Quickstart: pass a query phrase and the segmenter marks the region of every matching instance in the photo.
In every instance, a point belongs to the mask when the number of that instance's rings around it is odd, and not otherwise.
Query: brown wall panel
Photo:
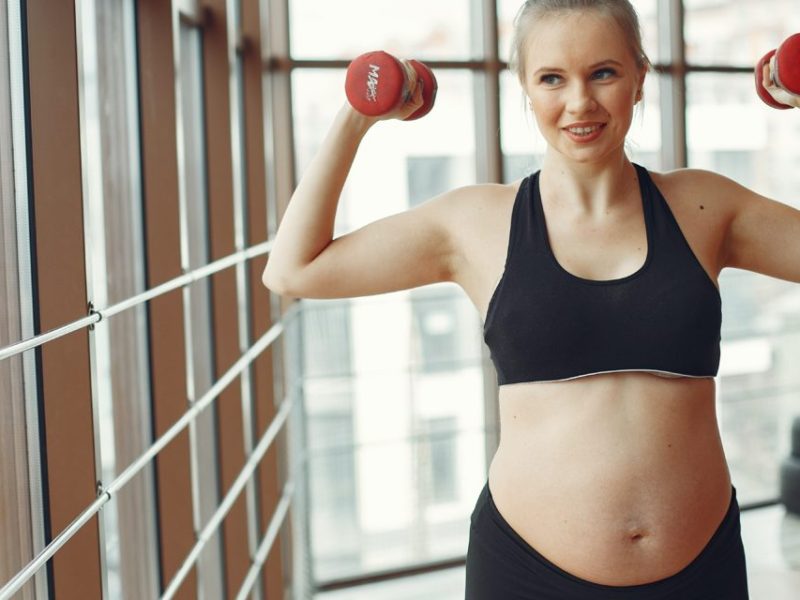
[[[81,176],[80,131],[77,79],[77,57],[74,8],[70,2],[53,3],[34,1],[27,3],[27,24],[29,68],[31,150],[37,298],[38,334],[87,315],[87,306]],[[40,398],[45,426],[45,434],[49,519],[47,542],[57,535],[96,498],[96,491],[88,339],[88,328],[49,343],[37,350],[41,379]],[[58,598],[101,598],[98,522],[95,516],[52,559],[52,590]]]
[[[227,23],[224,0],[207,0],[203,3],[205,15],[203,33],[204,96],[206,125],[210,248],[211,260],[216,260],[235,252],[233,189],[233,167],[231,157],[231,118]],[[215,379],[219,379],[240,356],[238,333],[238,311],[235,269],[230,268],[212,276],[213,327]],[[215,402],[220,468],[221,496],[225,495],[244,466],[245,460],[240,379],[230,384]],[[227,592],[230,597],[235,596],[250,566],[250,557],[248,547],[246,501],[242,492],[222,523]]]
[[[262,89],[262,45],[260,25],[266,15],[259,15],[259,0],[242,0],[242,34],[245,41],[243,59],[245,127],[244,140],[247,178],[246,183],[248,207],[248,218],[246,236],[247,246],[267,241],[267,202],[264,136],[265,119]],[[253,364],[253,387],[256,400],[256,427],[258,436],[262,436],[275,413],[273,387],[273,344],[262,353]],[[251,316],[251,338],[256,340],[271,327],[269,291],[261,283],[261,275],[266,264],[266,256],[248,262]],[[273,445],[260,463],[257,473],[259,487],[261,535],[263,535],[277,504],[280,484],[278,473],[277,454]],[[275,541],[262,572],[263,592],[268,600],[282,599],[284,591],[282,552],[288,554],[289,548],[283,549],[280,535]]]
[[[138,0],[138,10],[140,97],[147,264],[147,287],[151,288],[181,274],[177,155],[176,145],[175,78],[173,55],[172,17],[170,2],[162,0]],[[183,310],[180,290],[151,301],[149,308],[150,362],[155,436],[161,436],[187,409],[186,373]],[[195,543],[192,518],[189,441],[188,430],[184,430],[155,460],[158,497],[160,561],[163,587],[169,583]],[[196,571],[191,571],[176,597],[189,599],[197,596]]]

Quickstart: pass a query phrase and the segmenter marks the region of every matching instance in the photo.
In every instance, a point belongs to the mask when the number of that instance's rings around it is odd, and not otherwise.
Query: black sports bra
[[[498,385],[522,382],[568,380],[593,374],[622,371],[648,371],[662,376],[716,377],[720,357],[721,299],[718,289],[693,253],[668,205],[645,168],[636,164],[648,241],[647,258],[639,270],[621,279],[593,280],[572,275],[558,263],[550,247],[540,194],[539,171],[523,179],[513,205],[505,267],[489,302],[483,332],[497,373]]]

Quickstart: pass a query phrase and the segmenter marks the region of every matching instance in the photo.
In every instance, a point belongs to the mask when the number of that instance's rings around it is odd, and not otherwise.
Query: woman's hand
[[[776,101],[789,106],[800,108],[800,96],[795,95],[788,92],[777,85],[774,81],[772,76],[775,70],[775,57],[774,55],[763,65],[763,76],[762,83],[764,87],[768,92]]]
[[[406,76],[408,83],[408,90],[406,94],[399,99],[398,103],[393,110],[386,114],[375,118],[376,121],[381,120],[397,119],[402,120],[414,113],[423,105],[423,82],[407,59],[399,59],[406,72]]]

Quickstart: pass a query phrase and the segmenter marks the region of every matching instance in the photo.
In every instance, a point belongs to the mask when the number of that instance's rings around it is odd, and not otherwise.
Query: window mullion
[[[668,67],[667,75],[660,78],[661,95],[661,118],[662,136],[661,165],[663,170],[670,170],[687,166],[686,119],[686,67],[684,33],[683,29],[684,13],[682,0],[659,0],[658,9],[659,51],[663,61]]]

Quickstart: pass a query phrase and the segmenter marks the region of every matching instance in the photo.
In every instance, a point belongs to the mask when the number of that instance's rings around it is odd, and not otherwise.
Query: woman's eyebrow
[[[620,62],[613,59],[607,59],[589,66],[589,69],[593,69],[599,66],[607,64],[615,64],[621,67],[624,66]],[[554,72],[564,72],[564,70],[559,68],[553,67],[543,67],[538,69],[534,72],[534,76],[535,75],[543,71]]]

